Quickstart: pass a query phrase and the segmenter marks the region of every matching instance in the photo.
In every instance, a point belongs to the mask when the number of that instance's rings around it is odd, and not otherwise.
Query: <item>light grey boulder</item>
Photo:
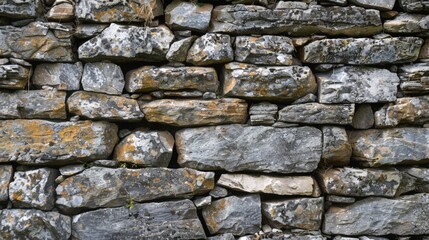
[[[196,36],[192,36],[173,42],[175,43],[172,43],[166,55],[166,59],[170,62],[185,62],[186,60],[187,55],[188,51],[197,37]]]
[[[408,12],[429,12],[429,4],[427,1],[417,0],[398,0],[399,4],[403,10],[407,11]]]
[[[285,107],[279,111],[278,121],[292,123],[317,124],[327,124],[344,125],[348,125],[352,123],[355,108],[355,104],[338,104],[334,105],[315,103],[307,103],[303,104],[291,105]]]
[[[0,16],[2,17],[6,17],[16,19],[34,18],[40,16],[43,9],[43,4],[41,0],[16,0],[8,1],[6,0],[1,2],[0,9]]]
[[[208,29],[211,17],[211,13],[213,8],[213,4],[206,3],[190,2],[179,0],[175,0],[166,6],[165,11],[165,21],[167,25],[171,29],[175,31],[178,30],[189,30],[201,32],[204,32]]]
[[[83,72],[83,66],[81,62],[77,62],[75,63],[43,63],[36,66],[33,74],[31,78],[32,85],[39,89],[45,86],[53,87],[59,90],[74,91],[80,89],[80,82],[82,78]]]
[[[120,67],[114,63],[102,62],[98,62],[96,63],[86,63],[83,70],[82,83],[83,88],[85,91],[89,91],[109,94],[114,95],[121,95],[125,84],[124,76]]]
[[[207,33],[206,34],[196,39],[188,51],[186,62],[199,66],[203,66],[215,64],[219,64],[229,62],[234,59],[234,55],[230,36],[225,34]]]

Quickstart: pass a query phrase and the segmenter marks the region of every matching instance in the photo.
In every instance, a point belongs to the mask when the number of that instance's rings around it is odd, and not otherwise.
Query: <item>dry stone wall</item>
[[[250,0],[0,0],[0,239],[86,240],[111,239],[166,239],[257,240],[261,239],[342,240],[429,239],[429,0],[319,0],[287,1]]]

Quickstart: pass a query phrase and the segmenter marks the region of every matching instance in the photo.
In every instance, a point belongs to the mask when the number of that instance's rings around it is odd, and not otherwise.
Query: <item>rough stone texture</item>
[[[59,90],[63,90],[70,91],[79,90],[80,86],[80,82],[82,77],[83,71],[83,65],[81,62],[77,62],[73,64],[65,63],[44,63],[37,65],[35,69],[31,79],[32,85],[38,88],[42,88],[43,86],[47,86],[55,88]]]
[[[352,148],[348,141],[347,133],[345,129],[341,127],[331,126],[322,126],[323,139],[322,162],[327,165],[341,166],[345,166],[349,164],[352,152]]]
[[[419,59],[424,61],[425,59],[427,63],[427,61],[429,58],[429,38],[426,38],[422,47],[419,55]]]
[[[423,42],[422,38],[412,37],[391,37],[393,38],[376,39],[364,38],[326,39],[315,41],[305,46],[304,47],[301,53],[301,60],[306,63],[339,63],[357,65],[393,64],[411,62],[416,60]]]
[[[262,218],[261,209],[261,201],[259,195],[245,195],[243,196],[232,196],[213,201],[211,205],[203,209],[202,215],[209,231],[212,234],[231,233],[237,236],[241,236],[247,234],[252,234],[258,231],[261,227]]]
[[[171,44],[169,50],[166,55],[166,59],[170,62],[184,62],[186,61],[187,53],[190,48],[197,37],[195,36],[191,36],[175,42]]]
[[[287,200],[278,200],[272,201],[262,202],[262,213],[272,227],[281,228],[298,228],[310,230],[319,230],[322,221],[323,207],[324,201],[323,196],[319,198],[299,198]]]
[[[374,129],[359,131],[352,131],[348,132],[349,140],[353,150],[352,159],[359,164],[365,166],[373,167],[385,165],[408,164],[413,164],[427,162],[429,161],[429,128],[397,128],[395,129]]]
[[[167,167],[169,164],[172,157],[174,142],[173,136],[167,131],[153,131],[137,130],[123,139],[116,147],[112,158],[119,161],[146,167]]]
[[[388,10],[392,10],[395,4],[395,0],[350,0],[350,2],[357,5],[362,7],[369,8],[377,9],[385,11]]]
[[[5,209],[0,211],[0,238],[5,239],[68,239],[71,235],[71,217],[63,215],[56,212],[48,212],[32,209],[25,210],[23,209]]]
[[[358,197],[375,196],[393,197],[397,195],[397,192],[402,180],[401,173],[395,169],[361,169],[345,167],[346,168],[340,168],[321,170],[319,174],[321,181],[318,181],[322,184],[320,186],[323,191],[328,194],[350,196]]]
[[[174,40],[174,36],[170,30],[165,26],[155,27],[146,27],[127,26],[115,24],[112,23],[110,26],[104,29],[102,33],[87,41],[78,48],[79,58],[88,61],[106,60],[119,61],[139,61],[158,62],[164,60],[169,48],[170,43]]]
[[[11,89],[24,89],[31,75],[31,67],[28,67],[15,64],[11,64],[9,65],[0,65],[0,88]]]
[[[126,75],[126,82],[125,87],[126,91],[133,93],[138,92],[148,92],[160,90],[167,90],[171,91],[182,90],[198,90],[204,92],[217,92],[219,85],[218,77],[214,68],[200,67],[173,67],[165,66],[161,67],[149,66],[145,66],[129,71]]]
[[[13,166],[11,165],[0,165],[0,202],[4,202],[8,200],[9,198],[9,190],[8,192],[10,182],[12,178],[13,174]]]
[[[212,25],[210,29],[213,32],[221,32],[235,34],[275,34],[286,33],[292,36],[308,36],[314,34],[361,36],[369,36],[378,33],[382,30],[381,22],[379,12],[375,10],[368,10],[358,7],[331,7],[327,8],[319,5],[308,5],[306,9],[292,8],[277,9],[271,10],[261,6],[251,5],[222,5],[214,8],[212,15]]]
[[[327,234],[336,234],[357,236],[360,235],[373,235],[377,236],[390,234],[401,235],[408,235],[429,234],[429,223],[427,220],[429,214],[427,210],[429,203],[429,195],[425,194],[416,194],[414,195],[404,196],[397,199],[389,199],[376,197],[372,197],[361,200],[351,205],[343,207],[333,207],[329,208],[326,214],[322,231]]]
[[[206,31],[209,26],[213,5],[206,3],[188,2],[180,0],[175,0],[165,8],[165,21],[167,25],[170,29],[175,30],[189,30],[202,32]]]
[[[66,97],[66,93],[64,92],[53,90],[35,90],[31,91],[21,90],[12,92],[0,91],[0,107],[0,119],[30,118],[59,119],[66,119],[66,106],[65,101]]]
[[[121,68],[117,65],[112,63],[102,62],[96,63],[86,63],[83,71],[82,82],[83,89],[86,91],[90,91],[103,93],[115,95],[119,95],[122,93],[125,83],[124,77]]]
[[[24,171],[18,171],[14,173],[14,177],[12,181],[9,186],[9,197],[12,203],[15,208],[36,208],[42,210],[48,211],[53,209],[55,201],[55,179],[59,174],[58,170],[50,168],[41,168],[36,170]]]
[[[373,111],[371,105],[367,104],[363,104],[356,107],[356,108],[352,123],[353,128],[358,129],[367,129],[371,128],[374,124],[375,120]]]
[[[355,109],[355,104],[330,105],[317,103],[306,103],[304,104],[300,104],[287,106],[279,111],[279,121],[296,123],[315,124],[328,124],[347,125],[352,123],[352,121]]]
[[[78,23],[78,25],[76,27],[74,35],[77,38],[82,38],[87,39],[85,38],[90,38],[94,37],[102,32],[103,30],[109,26],[109,24],[91,23]]]
[[[236,37],[235,42],[235,61],[255,64],[270,65],[293,65],[293,58],[292,54],[294,51],[294,47],[291,39],[287,37],[281,36],[265,35],[260,37],[244,36],[240,36]]]
[[[366,103],[391,102],[396,100],[397,86],[400,81],[397,75],[385,69],[381,69],[369,67],[355,66],[349,66],[334,69],[328,73],[322,73],[316,74],[318,85],[318,98],[320,103]]]
[[[384,22],[383,27],[384,30],[389,33],[401,33],[405,34],[420,33],[425,33],[423,32],[429,33],[429,16],[422,14],[417,14],[401,13],[393,19],[388,21]]]
[[[113,0],[106,1],[104,0],[78,0],[76,8],[76,16],[80,21],[99,22],[107,23],[112,22],[124,22],[128,23],[133,22],[142,22],[163,14],[163,5],[162,1],[156,0],[129,0],[131,1]]]
[[[58,61],[69,62],[75,59],[72,49],[71,37],[72,33],[71,29],[59,23],[53,23],[33,22],[21,28],[10,26],[0,26],[0,47],[0,57],[11,57],[29,60],[39,60],[49,62],[54,62]]]
[[[57,196],[56,204],[58,208],[67,213],[74,213],[101,207],[112,207],[123,206],[131,201],[138,202],[146,201],[168,197],[173,198],[183,198],[206,193],[214,187],[214,173],[210,172],[201,172],[186,168],[177,169],[157,168],[128,169],[122,168],[113,169],[109,168],[92,167],[79,174],[73,176],[67,179],[57,186],[56,190]]]
[[[258,103],[253,103],[250,108],[249,110],[250,118],[250,124],[253,125],[266,125],[270,126],[274,124],[276,120],[277,117],[278,107],[276,104],[272,104],[268,102],[262,102]]]
[[[14,0],[2,0],[0,6],[0,16],[2,17],[17,18],[23,19],[21,18],[34,18],[38,16],[40,14],[42,5],[42,1],[38,0],[24,0],[20,1]]]
[[[215,64],[219,64],[232,61],[234,59],[232,46],[231,45],[231,39],[229,35],[211,33],[207,33],[195,40],[193,44],[189,50],[187,56],[187,62],[198,66],[203,66]]]
[[[0,142],[4,143],[0,145],[0,162],[5,162],[16,161],[21,164],[50,164],[61,165],[73,162],[107,158],[111,153],[118,140],[117,135],[118,128],[114,123],[85,121],[75,122],[53,122],[41,120],[6,120],[0,122]]]
[[[234,190],[247,192],[252,193],[263,193],[281,195],[299,195],[310,196],[313,194],[315,187],[314,185],[316,184],[312,177],[308,176],[288,176],[280,177],[276,176],[260,175],[236,174],[222,174],[220,178],[217,182],[218,185],[226,187]]]
[[[145,119],[150,122],[154,122],[177,126],[189,126],[212,125],[235,123],[244,123],[247,119],[247,103],[242,99],[224,98],[223,99],[205,100],[179,100],[167,99],[157,100],[141,104],[141,108],[145,115]]]
[[[178,163],[183,166],[189,167],[202,170],[225,170],[231,172],[235,172],[248,170],[262,172],[294,173],[305,172],[310,172],[316,169],[321,157],[322,141],[321,131],[312,127],[290,128],[278,128],[258,126],[235,125],[231,125],[179,130],[176,134],[176,147],[178,154]]]
[[[400,124],[418,124],[422,125],[425,123],[429,122],[429,96],[421,96],[419,97],[412,97],[398,98],[396,102],[391,104],[387,104],[375,113],[375,123],[376,127],[389,127],[396,126]]]
[[[46,14],[46,18],[50,21],[55,21],[64,22],[71,21],[74,19],[75,15],[75,3],[72,1],[67,1],[57,0],[49,10]]]
[[[275,67],[260,67],[255,65],[240,63],[230,63],[225,65],[223,72],[224,76],[223,95],[228,96],[239,97],[258,100],[292,101],[311,93],[315,93],[317,86],[314,75],[312,73],[310,67],[295,66]]]
[[[414,179],[412,189],[419,192],[424,192],[428,193],[429,191],[429,168],[408,167],[406,168],[402,168],[400,169],[401,173],[406,174]]]
[[[327,195],[325,200],[334,203],[353,203],[357,200],[353,197],[348,197],[332,195]]]
[[[60,174],[65,177],[67,177],[72,176],[81,172],[85,170],[86,169],[84,165],[85,164],[76,164],[74,165],[70,165],[64,166],[59,168]]]
[[[205,239],[205,235],[203,227],[197,215],[196,209],[191,200],[182,200],[178,201],[159,202],[139,204],[135,204],[131,210],[123,207],[103,209],[93,211],[80,214],[73,217],[72,226],[74,239],[90,240],[95,239],[132,239],[136,238],[145,239]]]
[[[68,99],[67,102],[69,113],[91,119],[100,119],[118,121],[137,121],[143,119],[144,115],[141,111],[137,100],[128,98],[123,96],[114,96],[105,94],[82,91],[74,92]]]
[[[398,0],[399,4],[403,10],[407,11],[408,12],[429,12],[429,2],[422,0]]]
[[[415,64],[406,65],[399,67],[399,71],[398,75],[401,81],[400,85],[400,89],[406,93],[429,93],[429,63],[417,63]]]

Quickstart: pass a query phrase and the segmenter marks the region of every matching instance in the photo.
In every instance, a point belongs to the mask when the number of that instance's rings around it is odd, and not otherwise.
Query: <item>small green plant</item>
[[[122,168],[127,168],[127,163],[121,163],[120,166]]]
[[[130,198],[129,197],[128,202],[125,206],[126,208],[130,209],[130,210],[134,208],[134,202],[132,198]]]

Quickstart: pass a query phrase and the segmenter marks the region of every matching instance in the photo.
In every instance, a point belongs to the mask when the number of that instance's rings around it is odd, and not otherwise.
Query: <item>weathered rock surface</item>
[[[323,196],[319,198],[299,198],[287,200],[281,200],[262,202],[262,213],[272,227],[281,228],[299,228],[309,230],[319,230],[322,221],[323,207],[324,201]]]
[[[140,68],[129,71],[126,75],[126,82],[125,87],[126,91],[133,93],[136,92],[148,92],[160,90],[176,91],[177,90],[198,90],[204,92],[217,92],[219,85],[218,77],[215,68],[199,67],[171,67],[167,66],[161,67],[149,66],[145,66]]]
[[[429,195],[425,194],[416,194],[414,195],[404,196],[397,199],[390,199],[375,197],[366,198],[351,205],[343,207],[330,207],[326,213],[322,231],[327,234],[336,234],[356,236],[363,235],[374,235],[376,236],[394,234],[395,235],[416,235],[429,233],[429,223],[427,220],[429,213],[426,211],[429,206]]]
[[[68,239],[71,235],[71,218],[68,216],[60,214],[56,212],[47,212],[31,209],[26,210],[22,209],[5,209],[0,211],[0,238],[5,239]]]
[[[182,200],[178,201],[160,202],[138,204],[134,204],[133,208],[129,209],[122,207],[97,210],[80,214],[73,217],[72,225],[73,233],[73,238],[85,240],[98,239],[113,239],[117,238],[124,239],[136,238],[147,239],[205,239],[205,235],[203,227],[197,215],[196,209],[191,200]]]
[[[417,0],[399,0],[398,2],[402,9],[408,12],[429,12],[429,4],[427,1]]]
[[[15,64],[9,64],[7,65],[0,65],[0,88],[11,89],[24,89],[31,75],[31,67],[28,67]]]
[[[44,63],[37,65],[31,78],[32,84],[38,88],[42,88],[43,86],[47,86],[55,88],[59,90],[63,90],[70,91],[79,90],[80,86],[80,82],[82,77],[83,71],[83,66],[81,62],[78,62],[73,64],[65,63]]]
[[[350,0],[350,2],[357,5],[362,7],[369,8],[377,9],[385,11],[388,10],[392,10],[395,4],[395,0]]]
[[[21,90],[12,92],[4,91],[0,91],[0,107],[0,119],[30,118],[60,119],[66,119],[66,106],[65,101],[66,97],[66,93],[64,92],[53,90],[33,90],[31,91]]]
[[[73,176],[67,179],[57,186],[56,190],[57,196],[56,205],[63,211],[69,213],[79,212],[83,210],[93,209],[101,207],[110,207],[125,206],[129,201],[140,202],[169,197],[172,198],[188,197],[206,193],[214,187],[214,173],[210,172],[202,172],[185,168],[178,169],[156,168],[129,169],[123,168],[113,169],[109,168],[92,167],[79,174]]]
[[[99,34],[106,28],[110,25],[109,24],[99,23],[78,23],[75,30],[74,36],[77,38],[82,38],[87,39],[85,38],[90,38],[94,37]]]
[[[144,116],[139,106],[137,100],[128,98],[123,96],[114,96],[105,94],[82,91],[74,92],[68,99],[67,102],[69,112],[76,115],[91,119],[100,119],[118,121],[135,121],[142,120]]]
[[[426,60],[426,63],[429,58],[429,38],[426,38],[422,47],[420,51],[419,58],[421,60]]]
[[[269,35],[265,35],[260,37],[246,36],[237,36],[235,40],[235,61],[255,64],[268,65],[293,65],[293,58],[292,54],[294,51],[294,47],[291,39],[287,37],[281,36]]]
[[[429,16],[422,14],[417,14],[401,13],[393,19],[388,21],[384,22],[383,27],[384,30],[389,33],[401,33],[405,34],[420,33],[429,33]]]
[[[399,71],[398,75],[401,81],[400,89],[406,93],[429,93],[429,63],[415,63],[417,64],[412,64],[399,67]]]
[[[116,147],[112,158],[119,161],[146,167],[167,167],[171,159],[174,145],[174,137],[167,131],[153,131],[137,130],[123,139]]]
[[[304,47],[301,53],[301,60],[306,63],[339,63],[355,65],[395,64],[400,63],[412,62],[416,60],[423,42],[421,38],[413,37],[391,37],[393,38],[376,39],[364,38],[326,39],[315,41],[305,46]]]
[[[323,139],[323,143],[322,158],[323,163],[327,165],[340,166],[345,166],[349,164],[352,152],[352,149],[348,141],[347,133],[345,129],[341,127],[331,126],[322,126]]]
[[[188,2],[180,0],[175,0],[168,5],[165,10],[165,21],[167,25],[172,30],[189,30],[202,32],[206,31],[209,26],[213,5],[206,3],[200,3]]]
[[[187,55],[188,51],[197,37],[195,36],[192,36],[185,38],[172,43],[166,55],[166,59],[170,62],[185,62],[186,60]]]
[[[310,68],[305,66],[261,67],[254,65],[234,62],[225,65],[224,70],[224,79],[223,92],[225,96],[238,97],[259,100],[293,101],[310,93],[315,93],[317,86],[314,75],[312,73]]]
[[[278,107],[276,104],[272,104],[268,102],[262,102],[258,103],[253,103],[250,108],[249,110],[250,118],[250,124],[253,125],[265,125],[270,126],[274,124],[276,120],[277,117]]]
[[[60,174],[65,177],[73,176],[74,175],[84,171],[86,168],[84,164],[76,164],[72,165],[67,165],[59,168]]]
[[[261,209],[261,201],[259,195],[255,194],[254,195],[232,196],[213,201],[211,205],[203,209],[202,214],[207,227],[211,234],[231,233],[235,235],[240,236],[247,234],[252,234],[259,231],[261,227],[262,218]]]
[[[187,62],[198,66],[203,66],[215,64],[219,64],[232,61],[234,59],[233,50],[231,44],[231,39],[229,35],[223,34],[207,33],[195,40],[193,44],[189,50],[187,56]]]
[[[311,196],[313,193],[315,188],[315,184],[317,184],[312,177],[308,176],[285,176],[281,177],[277,176],[259,175],[237,174],[222,174],[220,178],[217,182],[217,185],[223,186],[235,190],[247,192],[252,193],[264,193],[280,195],[298,195]]]
[[[428,193],[429,191],[429,168],[408,167],[406,168],[400,168],[401,173],[410,176],[415,180],[413,181],[409,181],[413,183],[412,190],[414,190],[418,192],[423,192]]]
[[[11,57],[28,60],[36,60],[48,62],[69,62],[74,60],[75,58],[72,48],[72,40],[71,42],[72,29],[64,25],[56,23],[33,22],[21,28],[10,26],[0,26],[0,47],[0,57]]]
[[[429,96],[422,96],[418,97],[412,97],[398,98],[395,103],[387,104],[384,106],[374,114],[375,118],[375,125],[378,127],[389,127],[396,126],[400,124],[423,124],[429,121]]]
[[[115,0],[106,1],[102,0],[78,0],[76,8],[76,16],[80,21],[99,22],[107,23],[112,22],[141,22],[151,20],[155,17],[163,14],[163,5],[162,1],[156,0],[133,0],[129,1]]]
[[[321,137],[321,131],[312,127],[290,128],[278,128],[259,126],[246,126],[233,124],[233,125],[187,129],[176,132],[176,148],[178,152],[178,163],[183,166],[189,167],[202,170],[225,170],[231,172],[246,171],[289,173],[310,172],[316,169],[321,157],[322,142]]]
[[[55,179],[59,174],[58,170],[51,168],[41,168],[36,170],[24,171],[18,171],[14,173],[14,177],[13,181],[9,184],[9,197],[14,207],[19,208],[35,208],[46,211],[54,209],[55,199]]]
[[[333,72],[316,74],[318,85],[318,98],[320,103],[366,103],[391,102],[396,100],[397,86],[400,81],[397,75],[385,69],[381,69],[369,67],[362,67],[348,66],[334,69],[331,71]]]
[[[357,106],[355,112],[352,123],[353,128],[358,129],[367,129],[371,128],[374,124],[375,120],[374,117],[374,113],[370,104],[363,104]]]
[[[0,122],[0,142],[4,143],[0,145],[0,162],[16,161],[21,164],[48,164],[63,165],[72,162],[108,158],[118,140],[117,133],[118,129],[114,123],[85,121],[75,122],[53,122],[41,120],[6,120]]]
[[[347,125],[352,123],[353,116],[355,109],[355,104],[330,105],[317,103],[306,103],[304,104],[300,104],[287,106],[279,111],[279,117],[278,121],[297,123],[314,124],[328,124]]]
[[[356,200],[356,198],[352,197],[339,196],[335,195],[330,195],[326,196],[326,201],[333,203],[354,203]]]
[[[73,20],[75,16],[75,2],[73,1],[68,0],[70,1],[56,0],[53,5],[46,14],[46,18],[50,21],[68,22]]]
[[[37,17],[40,13],[41,12],[42,2],[38,0],[23,0],[19,1],[15,0],[4,0],[1,2],[0,9],[0,16],[4,17],[17,18],[33,18]]]
[[[121,69],[118,65],[112,63],[102,62],[98,62],[96,63],[86,63],[83,71],[82,82],[82,86],[85,91],[90,91],[116,95],[121,95],[125,84],[124,76]]]
[[[0,165],[0,202],[4,202],[8,200],[9,198],[9,192],[8,194],[9,185],[13,175],[13,166],[11,165]]]
[[[429,161],[429,128],[398,128],[394,129],[375,129],[360,131],[352,131],[348,132],[349,140],[353,150],[352,156],[352,160],[364,166],[373,167],[385,165],[408,164],[415,164]]]
[[[223,99],[203,100],[184,100],[164,99],[152,101],[147,103],[143,103],[140,105],[147,121],[166,124],[176,126],[189,126],[212,125],[235,123],[244,123],[247,119],[247,103],[242,99],[224,98]]]
[[[154,27],[147,27],[125,26],[112,23],[110,26],[103,30],[103,32],[88,41],[85,42],[78,48],[79,58],[89,61],[105,60],[120,61],[139,61],[156,62],[163,61],[169,49],[169,45],[173,41],[174,36],[170,30],[166,26]]]
[[[306,5],[304,9],[296,8],[279,8],[272,10],[260,6],[252,5],[242,5],[223,5],[215,7],[212,13],[212,19],[210,31],[234,34],[275,34],[286,33],[292,36],[308,36],[314,34],[361,36],[369,36],[377,33],[382,30],[381,22],[379,12],[375,10],[368,10],[358,7],[323,7],[319,5]]]

